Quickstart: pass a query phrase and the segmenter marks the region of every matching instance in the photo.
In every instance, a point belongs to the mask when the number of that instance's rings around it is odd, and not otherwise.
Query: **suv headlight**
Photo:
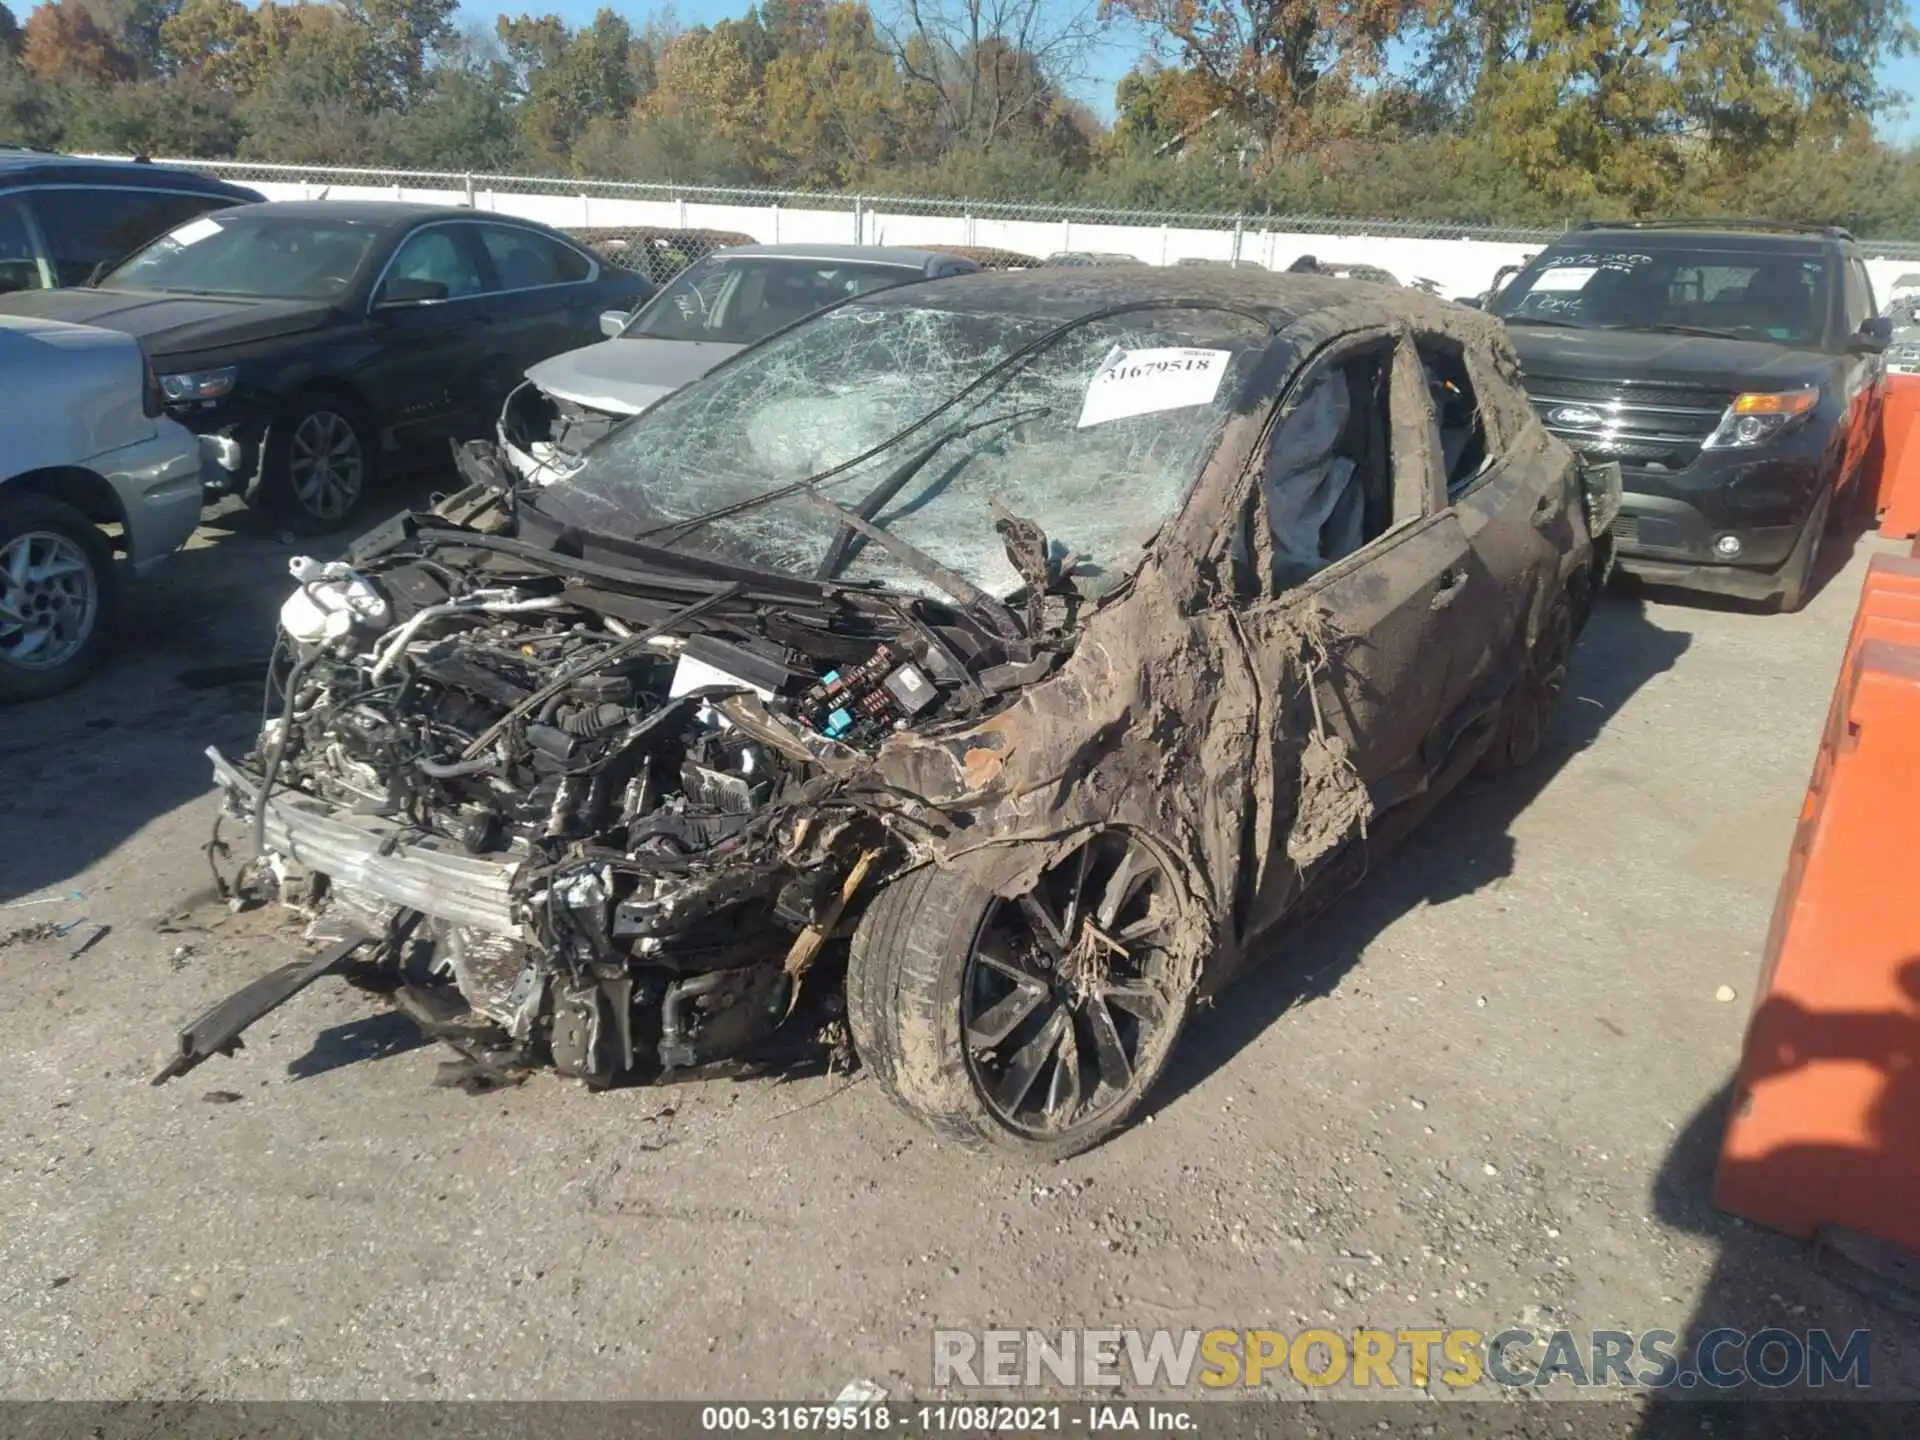
[[[1788,430],[1801,423],[1812,413],[1819,399],[1819,389],[1811,388],[1779,393],[1742,393],[1729,406],[1716,430],[1703,444],[1703,448],[1748,449],[1766,445]]]
[[[161,391],[168,403],[175,404],[218,399],[228,394],[233,388],[236,377],[236,367],[228,367],[161,375],[159,381]]]

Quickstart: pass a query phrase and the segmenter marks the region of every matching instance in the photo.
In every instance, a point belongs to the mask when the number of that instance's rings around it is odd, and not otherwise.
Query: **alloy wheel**
[[[288,467],[290,486],[295,500],[305,512],[319,520],[340,520],[358,501],[365,482],[365,461],[360,440],[350,420],[337,412],[317,408],[303,417],[291,436]]]
[[[72,538],[52,531],[28,531],[17,536],[0,551],[0,658],[25,670],[53,670],[70,662],[84,649],[95,628],[100,608],[100,583],[86,554]]]
[[[1178,998],[1165,948],[1175,909],[1164,870],[1148,851],[1119,832],[1102,832],[1044,872],[1033,889],[1017,899],[996,899],[981,922],[962,979],[962,1017],[968,1072],[981,1099],[997,1121],[1023,1136],[1052,1139],[1093,1126],[1117,1108],[1130,1103],[1158,1068],[1177,1017]]]

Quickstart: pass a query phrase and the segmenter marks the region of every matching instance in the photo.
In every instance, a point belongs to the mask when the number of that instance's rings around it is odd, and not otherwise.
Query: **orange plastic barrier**
[[[1876,507],[1883,535],[1900,538],[1920,535],[1920,424],[1920,375],[1888,375],[1875,449],[1877,465],[1869,464],[1869,473],[1878,472]]]
[[[1778,898],[1720,1160],[1714,1200],[1723,1209],[1803,1239],[1838,1226],[1920,1254],[1920,903],[1912,880],[1920,860],[1920,559],[1874,557]]]

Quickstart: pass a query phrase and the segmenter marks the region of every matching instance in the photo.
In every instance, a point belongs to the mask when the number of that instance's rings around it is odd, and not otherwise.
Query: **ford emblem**
[[[1550,424],[1572,428],[1590,428],[1600,426],[1606,419],[1599,411],[1579,406],[1561,406],[1552,410],[1547,417]]]

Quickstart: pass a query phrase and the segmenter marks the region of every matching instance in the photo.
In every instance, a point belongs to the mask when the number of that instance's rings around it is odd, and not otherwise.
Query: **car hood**
[[[608,340],[542,361],[526,371],[529,379],[548,396],[597,411],[624,416],[640,413],[746,347],[738,344],[657,339],[618,338]]]
[[[333,312],[329,305],[318,302],[89,289],[68,289],[15,294],[0,302],[0,312],[102,327],[135,336],[151,356],[206,352],[314,330],[324,325]]]
[[[1509,332],[1526,374],[1594,379],[1709,386],[1716,389],[1781,390],[1822,383],[1832,371],[1834,356],[1761,342],[1648,332],[1569,329],[1510,323]]]

